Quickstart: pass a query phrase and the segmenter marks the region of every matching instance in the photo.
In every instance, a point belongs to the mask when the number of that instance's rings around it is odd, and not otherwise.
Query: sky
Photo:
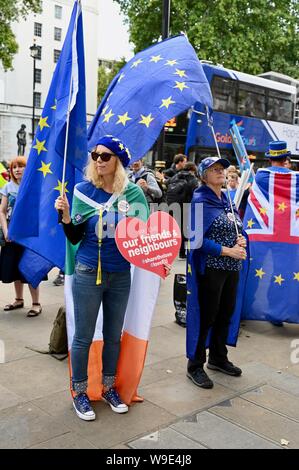
[[[98,0],[100,8],[100,28],[99,33],[98,56],[99,58],[110,59],[119,59],[124,56],[128,61],[133,55],[133,46],[129,44],[128,26],[123,24],[123,15],[121,15],[119,5],[111,0]]]

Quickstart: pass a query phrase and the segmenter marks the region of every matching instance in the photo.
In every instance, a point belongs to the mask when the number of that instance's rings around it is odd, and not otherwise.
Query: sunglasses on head
[[[92,153],[91,151],[91,156],[92,160],[97,161],[100,157],[103,162],[107,162],[110,161],[111,157],[114,156],[115,156],[115,154],[107,153],[109,152],[104,152],[100,153],[93,151]]]

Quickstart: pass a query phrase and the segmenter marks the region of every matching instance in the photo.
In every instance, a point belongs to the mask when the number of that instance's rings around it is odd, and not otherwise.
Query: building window
[[[235,113],[237,105],[237,85],[236,81],[226,77],[214,76],[212,84],[212,91],[214,103],[214,109],[217,111],[222,111],[228,113]]]
[[[35,21],[34,26],[34,36],[41,37],[42,37],[42,24],[40,23],[36,23]]]
[[[36,57],[37,60],[41,60],[42,56],[42,48],[41,46],[37,46],[38,49]]]
[[[39,92],[34,92],[34,107],[37,108],[41,108],[41,93]]]
[[[41,83],[41,71],[42,73],[41,69],[35,69],[35,83]]]
[[[60,54],[61,51],[56,49],[54,49],[54,63],[57,63],[59,58]]]
[[[62,17],[62,7],[57,5],[55,5],[55,18],[57,19],[61,19]]]
[[[62,31],[62,29],[60,28],[55,27],[54,30],[54,40],[59,41],[61,41]]]

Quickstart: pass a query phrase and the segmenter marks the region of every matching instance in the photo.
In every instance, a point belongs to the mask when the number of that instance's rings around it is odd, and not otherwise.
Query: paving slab
[[[284,415],[290,418],[299,422],[299,408],[298,397],[282,391],[276,388],[267,385],[251,391],[242,395],[242,398],[246,399],[251,402],[264,407],[268,409]]]
[[[24,398],[7,389],[7,388],[1,385],[0,386],[0,411],[6,409],[6,408],[10,408],[20,404],[26,401]]]
[[[68,389],[69,387],[68,366],[67,361],[60,361],[56,360],[50,356],[38,354],[34,356],[16,361],[0,365],[1,369],[1,382],[7,389],[29,401],[47,395],[52,392]]]
[[[146,366],[143,372],[140,384],[140,388],[141,387],[163,380],[170,376],[174,376],[179,373],[185,372],[187,363],[185,355],[180,355],[182,356],[173,357],[160,362],[156,362],[150,365]]]
[[[167,428],[148,435],[134,441],[132,441],[128,444],[130,448],[137,449],[204,449],[206,448],[194,440],[190,439],[179,432],[171,428]]]
[[[179,373],[174,376],[170,375],[167,379],[139,388],[139,393],[151,402],[173,414],[180,417],[185,416],[186,414],[205,409],[232,396],[233,392],[227,388],[217,384],[213,389],[209,390],[202,389],[193,384],[186,376],[186,372],[180,373]]]
[[[155,363],[160,362],[163,360],[169,359],[175,356],[179,356],[185,353],[185,333],[179,329],[172,330],[163,326],[154,327],[151,331],[148,352],[146,360],[146,365],[151,365]]]
[[[281,447],[271,442],[237,426],[224,419],[207,412],[201,412],[171,425],[171,428],[209,448],[214,449],[278,449]]]
[[[289,448],[299,448],[299,423],[268,410],[262,407],[249,402],[241,398],[235,398],[211,408],[209,411],[214,414],[227,419],[240,426],[270,440],[279,445],[282,439],[289,441]]]
[[[53,438],[36,445],[29,447],[31,449],[97,449],[95,446],[81,436],[73,432],[69,432],[58,437]]]
[[[173,422],[176,418],[174,415],[145,400],[143,403],[135,404],[131,406],[128,413],[121,415],[113,412],[108,405],[102,402],[93,402],[93,406],[97,416],[96,420],[88,423],[78,419],[74,412],[69,392],[64,391],[56,394],[51,395],[33,402],[35,406],[45,411],[54,418],[59,417],[69,429],[83,437],[98,448],[110,448],[127,442],[133,439],[160,427],[164,427]]]
[[[23,449],[43,442],[55,437],[59,437],[70,431],[62,422],[60,419],[56,419],[51,417],[46,413],[41,410],[30,403],[28,403],[0,411],[0,449]]]

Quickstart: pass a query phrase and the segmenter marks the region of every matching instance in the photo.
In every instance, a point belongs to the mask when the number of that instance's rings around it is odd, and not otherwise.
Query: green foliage
[[[185,31],[200,59],[210,60],[215,64],[220,63],[226,67],[253,74],[258,74],[270,70],[290,75],[299,78],[299,0],[171,0],[171,36]],[[113,0],[119,4],[129,26],[130,40],[135,46],[135,52],[142,50],[158,40],[161,36],[162,24],[162,10],[163,0]]]
[[[119,61],[117,61],[113,62],[112,68],[108,69],[104,66],[103,65],[99,66],[98,71],[98,87],[97,92],[98,104],[100,103],[110,83],[114,77],[119,71],[126,63],[125,58],[123,58]]]
[[[12,69],[12,63],[14,54],[18,51],[18,45],[14,34],[11,28],[11,24],[21,18],[24,18],[31,12],[37,13],[41,11],[41,0],[0,0],[0,60],[5,70]]]

